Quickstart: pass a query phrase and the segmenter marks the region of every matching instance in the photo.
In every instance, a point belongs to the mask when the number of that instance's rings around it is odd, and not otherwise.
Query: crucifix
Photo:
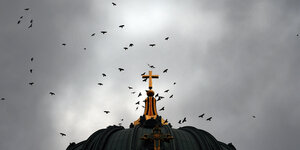
[[[149,135],[145,134],[141,139],[143,140],[152,141],[154,142],[154,150],[159,150],[161,149],[160,144],[160,142],[167,142],[169,143],[171,139],[175,138],[169,134],[162,134],[160,129],[159,126],[157,126],[153,128],[153,133],[152,133]]]
[[[151,91],[152,87],[152,78],[159,78],[159,76],[157,75],[152,75],[152,71],[149,71],[149,75],[143,75],[142,78],[149,78],[149,88]]]

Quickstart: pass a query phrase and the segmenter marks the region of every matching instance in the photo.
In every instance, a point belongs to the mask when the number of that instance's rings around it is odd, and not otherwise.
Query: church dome
[[[130,128],[126,129],[122,126],[110,126],[105,129],[101,129],[92,134],[88,139],[79,143],[72,143],[68,146],[67,150],[236,150],[234,146],[230,143],[226,144],[217,140],[209,133],[205,131],[191,126],[187,126],[176,129],[172,128],[172,125],[165,120],[157,114],[156,105],[157,100],[155,99],[154,92],[152,89],[152,78],[158,78],[158,75],[152,75],[152,71],[149,71],[149,75],[143,75],[143,78],[149,78],[149,89],[147,92],[147,97],[144,102],[145,102],[145,107],[144,114],[135,121],[131,123]]]

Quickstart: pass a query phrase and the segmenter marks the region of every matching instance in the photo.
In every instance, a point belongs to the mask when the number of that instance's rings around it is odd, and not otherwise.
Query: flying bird
[[[32,24],[29,24],[31,25],[27,28],[32,28]]]
[[[142,95],[141,91],[138,95],[138,97],[142,96]]]
[[[109,111],[104,111],[104,113],[108,114],[109,113],[111,112]]]
[[[30,21],[31,25],[33,23],[33,19],[31,19]]]
[[[154,69],[155,68],[154,65],[150,65],[148,64],[149,67]]]
[[[102,86],[104,84],[102,83],[98,83],[98,85]]]
[[[120,72],[123,71],[125,70],[122,68],[118,68]]]
[[[168,40],[169,38],[170,37],[166,37],[165,40]]]
[[[169,88],[168,90],[163,91],[165,92],[169,92]]]
[[[125,50],[126,50],[129,48],[127,47],[122,48]]]
[[[101,76],[106,77],[106,74],[104,73],[101,74],[103,75]]]
[[[28,11],[30,8],[25,8],[24,10]]]
[[[29,85],[33,85],[34,83],[35,82],[30,82]]]
[[[146,72],[145,72],[141,74],[142,76],[145,75]]]
[[[154,44],[149,44],[149,46],[154,47],[156,45]]]
[[[168,69],[166,69],[162,72],[164,73],[167,73]]]
[[[256,118],[256,116],[251,116],[254,118]]]
[[[33,71],[33,69],[30,69],[30,73],[34,72]]]
[[[178,123],[181,124],[181,120],[179,120]]]
[[[1,98],[1,100],[7,100],[5,98]]]
[[[158,96],[158,100],[156,101],[158,101],[164,98],[163,96]]]
[[[123,121],[123,119],[120,120]]]
[[[85,51],[87,48],[84,48]]]
[[[173,98],[173,93],[172,95],[168,98]]]
[[[186,117],[184,117],[184,120],[183,118],[182,123],[186,122]]]
[[[17,24],[20,24],[21,22],[21,20],[18,20]]]
[[[115,6],[116,6],[116,3],[112,2],[112,5]]]
[[[158,110],[161,111],[165,110],[163,106],[161,109]]]
[[[62,43],[63,46],[66,46],[66,43]]]
[[[210,117],[205,120],[210,121],[211,121],[212,117]]]
[[[134,89],[130,86],[128,86],[129,89]]]
[[[94,34],[91,34],[91,36],[95,36],[96,33],[92,33]]]
[[[61,136],[66,136],[66,134],[64,133],[60,133]]]
[[[154,96],[157,97],[159,96],[159,93],[158,93]]]
[[[137,92],[132,92],[130,93],[135,94]]]
[[[24,16],[20,16],[20,19],[24,18],[22,17]]]
[[[175,85],[177,83],[175,82],[172,84]]]
[[[138,110],[138,107],[136,107],[136,110]]]
[[[56,94],[53,92],[49,92],[49,94],[53,96],[54,95]]]
[[[202,113],[199,117],[198,115],[199,118],[203,118],[205,114],[204,112],[203,115]]]
[[[30,60],[32,62],[34,60],[33,56]]]
[[[134,45],[135,44],[131,43],[130,42],[129,47],[133,47]]]
[[[295,35],[298,36],[299,36],[299,34]]]
[[[138,105],[140,104],[140,101],[139,101],[134,104]]]
[[[126,25],[119,25],[120,28],[122,28]]]
[[[106,31],[101,31],[102,34],[106,34],[108,32]]]
[[[164,123],[168,123],[168,119],[167,118],[164,122]]]
[[[141,106],[144,108],[145,108],[145,106]]]
[[[146,79],[143,79],[143,82],[146,82],[148,78],[144,78]]]

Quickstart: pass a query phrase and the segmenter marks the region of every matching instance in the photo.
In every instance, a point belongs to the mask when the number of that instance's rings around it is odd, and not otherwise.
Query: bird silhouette
[[[181,120],[179,120],[178,123],[181,124]]]
[[[149,46],[153,47],[157,44],[149,44]]]
[[[142,95],[141,91],[138,95],[138,97],[142,96]]]
[[[168,123],[168,119],[167,118],[164,122],[164,123]]]
[[[142,76],[145,75],[146,72],[145,72],[141,74]]]
[[[106,111],[108,110],[105,111],[103,112],[107,114],[110,113],[110,111]]]
[[[159,96],[159,93],[158,93],[154,96],[157,97]]]
[[[132,92],[130,93],[135,94],[137,92]]]
[[[184,117],[184,120],[183,118],[182,123],[186,122],[186,117]]]
[[[24,10],[28,11],[30,8],[25,8]]]
[[[128,86],[129,89],[134,89],[130,86]]]
[[[21,22],[21,20],[18,20],[17,24],[20,24]]]
[[[91,36],[95,36],[96,33],[92,33],[94,34],[91,34]]]
[[[106,74],[104,73],[101,74],[103,75],[101,76],[106,77]]]
[[[172,95],[168,98],[173,98],[173,93]]]
[[[54,96],[56,94],[53,92],[49,92],[50,95]]]
[[[31,25],[33,23],[33,19],[31,19],[30,21]]]
[[[33,56],[30,60],[32,62],[34,60]]]
[[[118,68],[120,72],[123,71],[125,70],[122,68]]]
[[[129,48],[127,47],[123,47],[124,50],[127,50]]]
[[[102,34],[106,34],[108,32],[106,31],[101,31]]]
[[[5,98],[1,98],[1,100],[7,100]]]
[[[158,96],[158,100],[157,101],[161,100],[165,97],[162,96]]]
[[[122,122],[124,119],[121,119]]]
[[[32,28],[32,24],[29,24],[31,25],[27,28]]]
[[[149,66],[149,67],[154,69],[155,67],[152,65]]]
[[[102,86],[104,84],[102,83],[98,83],[98,85]]]
[[[35,82],[31,82],[27,84],[32,85],[35,84],[33,83]]]
[[[161,109],[158,110],[161,111],[165,110],[163,106]]]
[[[145,108],[145,106],[141,106],[144,108]]]
[[[24,18],[22,17],[24,16],[20,16],[20,19]]]
[[[143,82],[146,82],[148,78],[144,78],[146,79],[143,79]]]
[[[174,82],[173,85],[176,85],[176,82]]]
[[[134,104],[138,105],[140,104],[140,101],[139,101]]]
[[[33,69],[30,69],[30,73],[33,73]]]
[[[166,69],[162,72],[164,73],[167,73],[168,69]]]
[[[205,120],[210,121],[211,121],[212,117],[210,117]]]
[[[64,133],[60,133],[61,136],[66,136],[66,134]]]
[[[202,113],[199,117],[198,115],[199,118],[203,118],[205,114],[204,112],[203,115]]]
[[[138,107],[136,107],[136,110],[138,110]]]
[[[84,48],[85,51],[87,48]]]
[[[166,37],[165,40],[168,40],[169,38],[170,37]]]
[[[135,44],[131,43],[130,42],[129,47],[133,47],[134,45]]]
[[[298,36],[299,36],[299,34],[295,35]]]
[[[62,43],[63,46],[66,46],[66,43]]]
[[[168,90],[163,91],[165,92],[169,92],[169,88]]]
[[[115,6],[116,6],[116,3],[112,2],[112,5]]]
[[[256,118],[256,116],[252,116],[252,118]]]
[[[126,25],[119,25],[120,28],[122,28]]]

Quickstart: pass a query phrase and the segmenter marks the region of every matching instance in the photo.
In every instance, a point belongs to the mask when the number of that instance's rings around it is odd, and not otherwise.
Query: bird
[[[53,96],[54,95],[56,94],[53,92],[49,92],[49,94]]]
[[[138,95],[138,97],[142,96],[142,95],[141,91]]]
[[[122,28],[126,25],[119,25],[120,28]]]
[[[141,74],[142,76],[145,75],[146,72],[145,72]]]
[[[85,51],[87,48],[84,48]]]
[[[91,36],[95,36],[96,33],[92,33],[94,34],[91,34]]]
[[[134,89],[130,86],[128,86],[129,89]]]
[[[254,118],[256,118],[256,116],[251,116]]]
[[[174,82],[173,85],[176,85],[176,82]]]
[[[123,71],[125,70],[122,68],[118,68],[120,72]]]
[[[110,111],[106,111],[108,110],[105,111],[103,112],[107,114],[110,113]]]
[[[101,74],[103,75],[101,76],[106,77],[106,74],[104,73]]]
[[[168,119],[167,118],[164,122],[164,123],[168,123]]]
[[[166,37],[165,40],[168,40],[169,38],[170,37]]]
[[[164,73],[167,73],[168,69],[166,69],[162,72]]]
[[[120,120],[123,121],[123,119]]]
[[[203,118],[205,114],[204,112],[203,115],[202,113],[199,117],[198,115],[199,118]]]
[[[158,93],[154,96],[157,97],[159,96],[159,93]]]
[[[102,86],[104,84],[102,83],[98,83],[98,85]]]
[[[130,42],[129,47],[133,47],[134,45],[135,44],[131,43]]]
[[[160,110],[159,108],[159,111],[163,111],[164,109],[164,108],[163,106]]]
[[[66,43],[62,43],[63,46],[66,46]]]
[[[119,126],[122,126],[122,123],[118,123]]]
[[[1,98],[1,100],[7,100],[5,98]]]
[[[136,110],[138,110],[138,107],[136,107]]]
[[[66,136],[66,134],[64,133],[60,133],[61,136]]]
[[[20,16],[20,19],[24,18],[22,17],[24,16]]]
[[[173,93],[172,95],[168,98],[173,98]]]
[[[299,36],[299,34],[295,35],[298,36]]]
[[[33,85],[34,83],[35,82],[30,82],[29,85]]]
[[[17,24],[20,24],[21,22],[21,20],[18,20]]]
[[[129,48],[127,47],[123,47],[124,50],[127,50]]]
[[[106,31],[101,31],[102,34],[106,34],[108,32]]]
[[[31,25],[33,23],[33,19],[31,19],[30,21]]]
[[[184,120],[183,118],[182,123],[186,122],[186,117],[184,117]]]
[[[140,101],[139,101],[134,104],[138,105],[140,104]]]
[[[116,3],[112,2],[112,5],[115,6],[116,6]]]
[[[143,79],[143,82],[146,82],[148,78],[144,78],[146,79]]]
[[[211,121],[212,117],[210,117],[205,120],[210,121]]]
[[[30,60],[32,62],[34,60],[33,56]]]
[[[144,108],[145,108],[145,106],[141,106]]]
[[[27,28],[32,28],[32,24],[29,24],[31,25]]]
[[[150,68],[156,68],[152,65],[149,65]]]
[[[169,88],[168,90],[163,91],[165,92],[169,92]]]
[[[178,123],[181,124],[181,120],[179,120]]]
[[[157,44],[149,44],[149,46],[153,47]]]
[[[33,69],[30,69],[30,73],[34,72],[33,71]]]
[[[163,96],[158,96],[158,100],[156,101],[158,101],[164,98]]]
[[[30,8],[25,8],[24,10],[28,11]]]

